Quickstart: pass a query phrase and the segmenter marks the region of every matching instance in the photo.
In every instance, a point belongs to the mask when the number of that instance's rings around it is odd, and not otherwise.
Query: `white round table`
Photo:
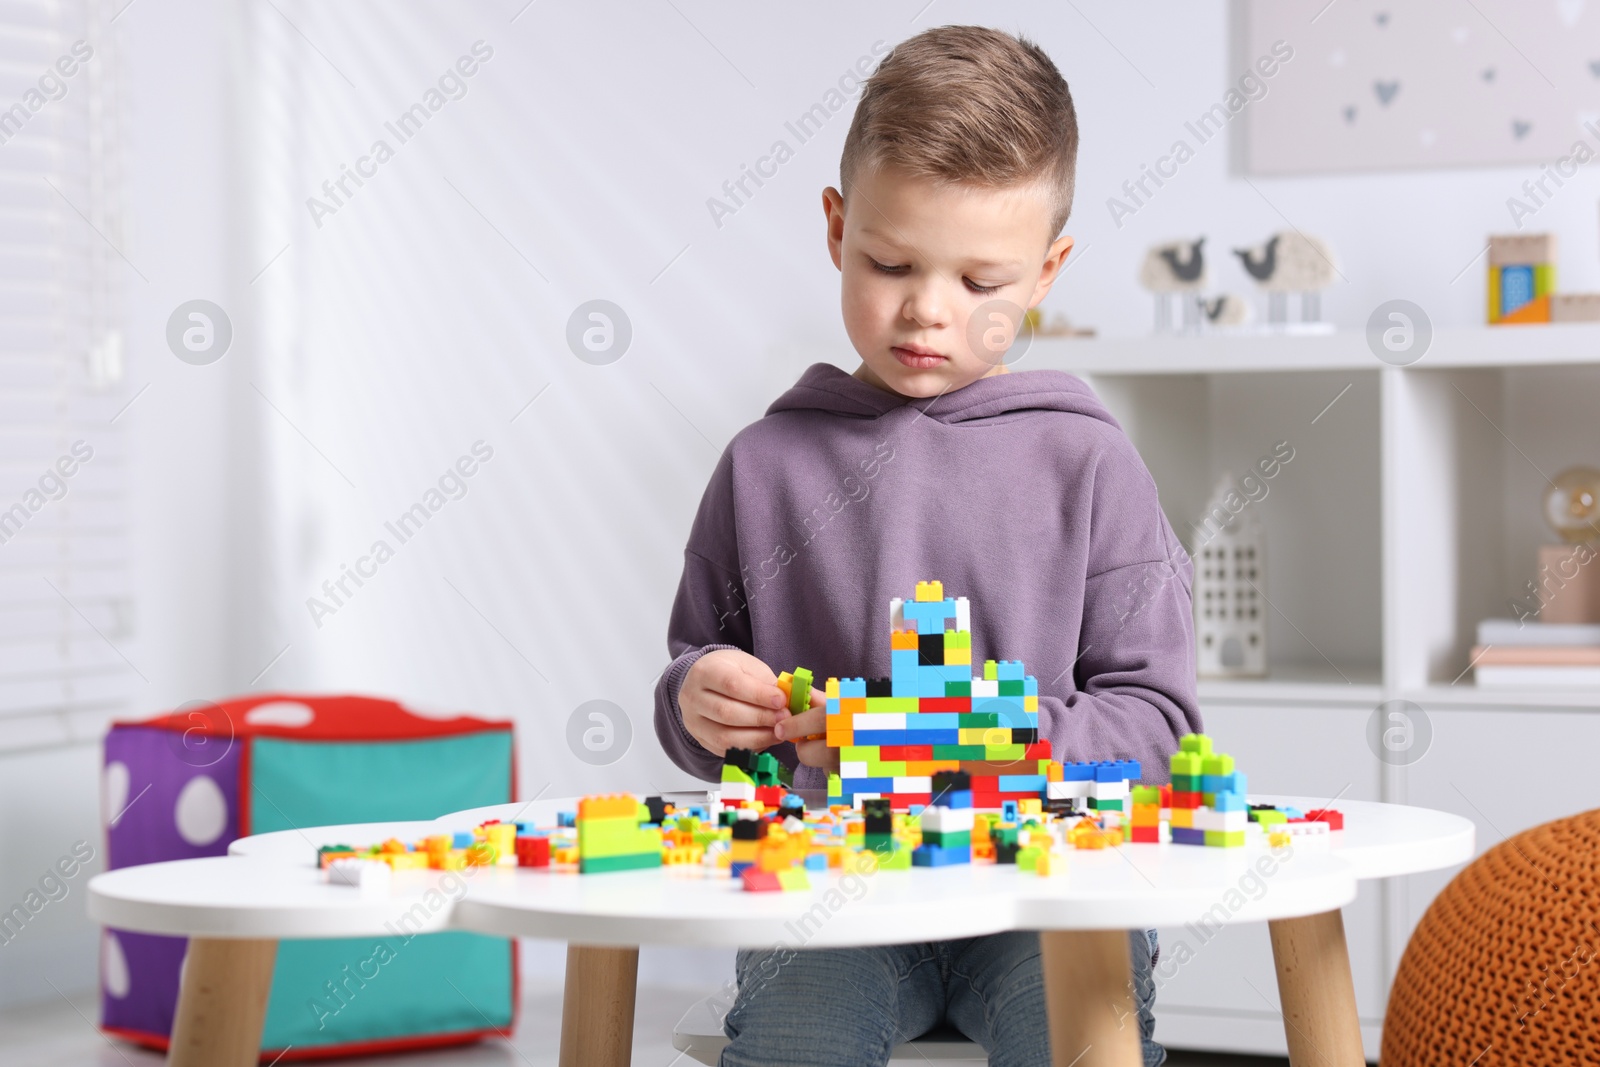
[[[1363,1063],[1353,987],[1339,909],[1355,897],[1356,882],[1462,863],[1474,852],[1471,821],[1430,809],[1341,801],[1346,829],[1273,852],[1262,839],[1243,849],[1141,844],[1070,853],[1065,875],[1042,877],[997,864],[891,871],[860,867],[814,875],[810,892],[747,893],[729,878],[686,867],[582,876],[521,867],[395,872],[387,894],[327,885],[314,865],[318,845],[369,845],[394,836],[410,842],[432,832],[466,830],[489,818],[554,825],[556,812],[575,810],[575,798],[473,809],[430,822],[374,823],[277,832],[235,841],[226,857],[153,864],[100,874],[89,885],[89,915],[107,926],[193,937],[172,1045],[172,1064],[254,1064],[277,939],[465,930],[494,935],[551,938],[569,941],[561,1063],[597,1067],[628,1063],[638,944],[795,948],[884,944],[973,936],[1015,929],[1041,930],[1052,1042],[1059,1064],[1136,1064],[1137,1034],[1121,1023],[1132,1011],[1126,931],[1192,922],[1269,922],[1292,1063]],[[1318,798],[1253,797],[1251,801],[1317,808]]]

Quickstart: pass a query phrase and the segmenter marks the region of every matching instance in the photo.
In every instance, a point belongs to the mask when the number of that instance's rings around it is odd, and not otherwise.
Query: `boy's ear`
[[[1069,235],[1063,235],[1052,243],[1042,266],[1041,275],[1029,302],[1028,308],[1036,307],[1048,293],[1059,274],[1074,244],[1074,239]]]
[[[831,258],[837,268],[842,271],[842,237],[844,222],[844,208],[842,195],[837,188],[830,186],[824,189],[822,196],[824,213],[827,221],[827,240]]]

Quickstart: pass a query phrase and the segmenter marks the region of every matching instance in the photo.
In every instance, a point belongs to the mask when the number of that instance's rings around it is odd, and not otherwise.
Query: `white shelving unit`
[[[1036,338],[1015,369],[1061,368],[1085,378],[1122,423],[1152,471],[1170,522],[1191,547],[1195,521],[1220,476],[1239,481],[1283,441],[1295,450],[1254,503],[1267,533],[1268,678],[1201,681],[1200,692],[1207,728],[1250,775],[1252,790],[1406,802],[1456,812],[1476,821],[1480,851],[1532,825],[1600,805],[1589,755],[1600,742],[1600,691],[1478,691],[1467,668],[1478,620],[1509,614],[1535,572],[1537,546],[1555,540],[1539,514],[1544,481],[1569,465],[1600,463],[1600,324],[1439,329],[1421,360],[1402,368],[1375,358],[1364,334],[1159,336],[1097,339]],[[1225,929],[1160,985],[1158,1037],[1177,1047],[1284,1054],[1266,929]],[[1375,1060],[1388,986],[1412,928],[1454,871],[1368,886],[1345,914],[1368,1057]],[[1425,712],[1432,736],[1422,757],[1403,767],[1380,761],[1367,744],[1367,724],[1380,703],[1407,700]],[[1506,790],[1501,776],[1535,774],[1535,790]],[[1167,943],[1196,940],[1195,931],[1162,931]]]

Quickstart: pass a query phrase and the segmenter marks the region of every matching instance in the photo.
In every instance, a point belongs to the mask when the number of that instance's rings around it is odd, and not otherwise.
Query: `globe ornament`
[[[1581,544],[1600,538],[1600,470],[1587,467],[1573,467],[1558,474],[1544,494],[1543,503],[1546,520],[1566,544]]]

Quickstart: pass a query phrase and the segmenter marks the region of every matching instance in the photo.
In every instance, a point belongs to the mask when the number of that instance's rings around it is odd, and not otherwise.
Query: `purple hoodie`
[[[780,672],[804,665],[817,677],[889,677],[889,600],[912,597],[917,580],[942,580],[947,597],[969,597],[975,670],[986,659],[1020,659],[1039,684],[1040,731],[1059,760],[1137,758],[1146,784],[1165,783],[1178,736],[1200,730],[1191,603],[1192,564],[1159,506],[1156,486],[1131,442],[1085,382],[1065,372],[1042,370],[995,375],[933,399],[908,400],[875,388],[828,364],[816,364],[724,449],[693,522],[667,637],[672,661],[656,687],[655,727],[665,751],[678,766],[703,779],[717,780],[722,762],[686,733],[676,697],[690,666],[708,650],[738,647]],[[826,772],[801,765],[795,772],[796,788],[824,788]],[[793,744],[785,741],[771,750],[788,766],[797,764]]]

